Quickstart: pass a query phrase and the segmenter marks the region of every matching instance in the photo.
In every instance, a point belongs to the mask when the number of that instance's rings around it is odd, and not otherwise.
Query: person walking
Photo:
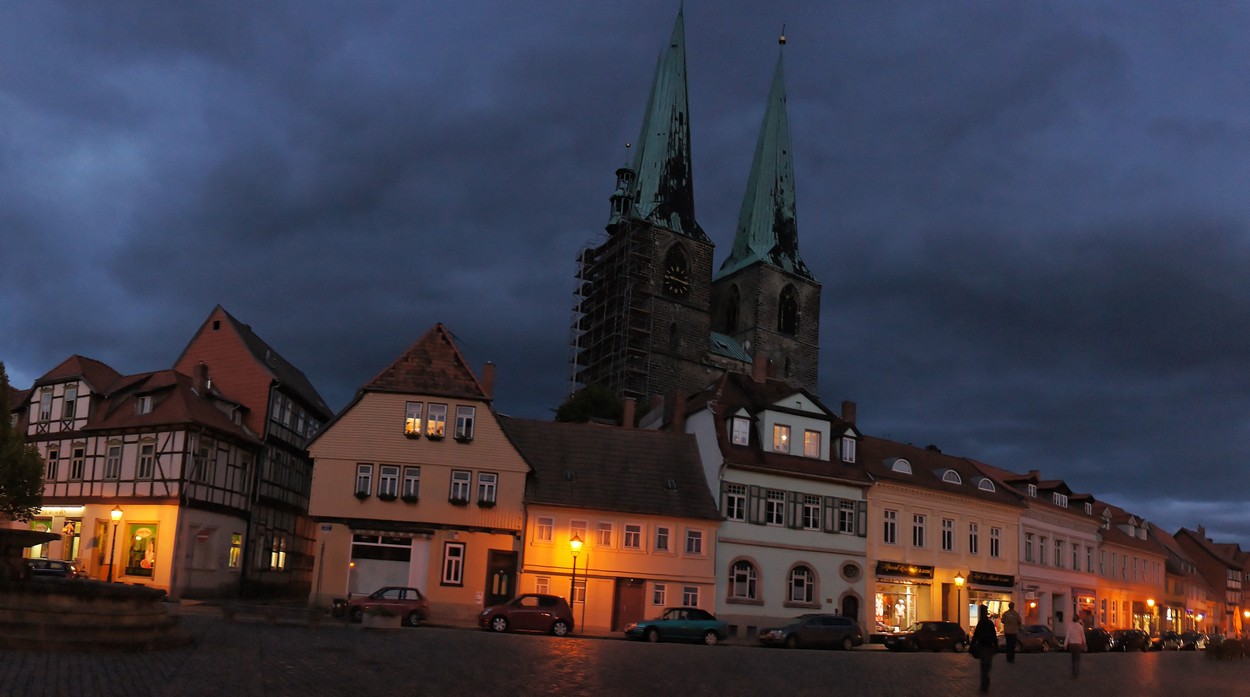
[[[1080,670],[1080,656],[1087,650],[1085,635],[1085,629],[1078,616],[1074,615],[1065,628],[1065,649],[1071,656],[1072,679],[1078,678]]]
[[[1014,663],[1019,631],[1021,625],[1022,619],[1015,609],[1015,603],[1010,601],[1008,610],[1002,614],[1001,619],[1002,626],[1005,639],[1006,659],[1007,663]]]
[[[997,637],[994,622],[990,619],[987,605],[982,604],[978,606],[978,621],[971,639],[971,646],[980,662],[980,692],[987,692],[989,688],[992,660],[997,650]]]

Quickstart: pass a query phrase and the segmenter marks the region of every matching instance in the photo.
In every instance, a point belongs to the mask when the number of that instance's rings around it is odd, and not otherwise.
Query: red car
[[[401,615],[405,625],[414,627],[428,619],[429,611],[428,599],[417,589],[405,587],[384,587],[366,596],[362,596],[349,600],[346,607],[347,616],[354,622],[360,622],[365,612],[375,608]]]
[[[512,630],[548,632],[557,636],[564,636],[570,633],[574,626],[572,610],[563,597],[544,594],[524,594],[504,604],[487,607],[479,616],[479,624],[481,628],[501,632]]]

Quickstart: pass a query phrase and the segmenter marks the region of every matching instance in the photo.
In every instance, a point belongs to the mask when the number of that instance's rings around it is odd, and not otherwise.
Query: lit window
[[[812,603],[814,595],[814,576],[811,570],[805,566],[797,566],[790,572],[789,587],[789,601],[800,603]]]
[[[417,437],[421,434],[422,424],[423,402],[406,402],[404,431],[406,436],[413,437]]]
[[[554,528],[554,519],[551,517],[538,517],[535,537],[535,541],[546,542],[550,542],[553,540]]]
[[[790,430],[790,426],[778,424],[773,426],[773,450],[777,452],[789,453]]]
[[[613,530],[613,524],[609,522],[599,522],[597,528],[596,544],[600,547],[610,548],[612,546]]]
[[[820,431],[804,430],[804,456],[810,458],[821,458],[821,435]]]
[[[749,420],[744,417],[734,417],[732,421],[732,443],[736,445],[749,445]]]
[[[238,533],[232,533],[230,540],[230,547],[228,555],[228,566],[231,568],[239,568],[241,558],[242,542],[242,535]]]
[[[441,585],[462,586],[465,560],[465,544],[457,542],[446,542],[444,548],[441,581]]]
[[[372,483],[373,465],[365,463],[358,463],[356,473],[355,495],[359,497],[370,495],[372,490]]]
[[[748,600],[754,600],[757,596],[757,573],[754,565],[747,561],[742,560],[735,563],[731,569],[729,581],[729,597],[733,599]]]
[[[107,449],[104,474],[105,479],[118,479],[120,476],[122,445],[109,445]]]
[[[275,570],[285,570],[286,556],[286,539],[282,536],[275,535],[272,541],[270,553],[270,561],[269,568]]]
[[[641,549],[641,526],[636,524],[626,524],[624,530],[623,546],[627,549]]]
[[[470,491],[472,479],[472,472],[463,470],[453,470],[451,474],[451,480],[449,498],[453,503],[467,503],[470,498]]]
[[[668,552],[670,549],[669,543],[670,535],[670,529],[666,526],[657,526],[655,532],[655,551],[660,552]]]
[[[441,438],[444,436],[447,413],[448,408],[446,404],[430,404],[428,408],[426,431],[426,436],[432,438]]]
[[[703,555],[703,531],[694,529],[688,529],[686,533],[686,539],[685,552],[689,555]]]
[[[456,422],[455,439],[462,442],[472,440],[474,435],[475,407],[471,406],[458,406],[456,410]]]
[[[419,498],[420,486],[420,467],[410,466],[405,466],[404,473],[402,495],[406,500],[413,501]]]
[[[725,516],[729,520],[746,521],[746,494],[747,490],[746,485],[730,483],[724,483],[723,508]]]
[[[478,503],[481,505],[494,505],[496,501],[498,475],[495,473],[489,473],[483,472],[478,474]]]
[[[400,470],[400,466],[382,465],[379,469],[378,496],[381,498],[394,499],[398,494],[398,486]]]

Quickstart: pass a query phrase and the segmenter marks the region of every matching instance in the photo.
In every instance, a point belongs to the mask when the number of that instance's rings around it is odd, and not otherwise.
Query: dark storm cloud
[[[801,254],[823,285],[821,393],[828,403],[856,400],[863,430],[1020,470],[1037,469],[1173,529],[1197,524],[1250,545],[1244,496],[1250,477],[1237,455],[1248,434],[1238,407],[1250,396],[1247,222],[1250,218],[1250,57],[1243,48],[1250,12],[1239,3],[818,3],[686,3],[697,216],[723,255],[731,242],[783,22]],[[128,373],[168,366],[215,303],[223,305],[304,370],[336,409],[437,321],[449,325],[472,365],[498,364],[497,408],[519,416],[545,416],[569,389],[568,342],[575,255],[602,232],[614,175],[638,129],[654,62],[672,26],[675,2],[625,4],[388,3],[13,4],[0,25],[0,230],[0,358],[21,387],[72,353],[85,353]]]

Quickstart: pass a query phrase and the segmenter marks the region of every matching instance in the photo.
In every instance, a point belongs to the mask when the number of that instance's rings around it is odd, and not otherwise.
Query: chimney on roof
[[[208,369],[205,362],[201,361],[197,364],[193,378],[193,387],[198,394],[202,395],[206,395],[211,384],[208,377]]]
[[[495,379],[496,365],[492,362],[488,361],[483,365],[481,385],[487,399],[493,399],[493,386]]]
[[[1205,527],[1202,525],[1198,525],[1196,531],[1199,537],[1205,539]]]
[[[766,354],[762,352],[758,352],[753,356],[751,376],[753,381],[757,383],[764,383],[768,375],[768,368],[769,360]]]
[[[671,424],[671,431],[679,433],[684,433],[684,427],[685,413],[687,401],[684,393],[679,392],[674,396],[673,412]]]
[[[636,400],[632,397],[626,397],[624,400],[624,407],[621,425],[624,428],[630,429],[634,427],[636,408]]]
[[[848,423],[855,424],[856,420],[856,404],[854,401],[844,400],[841,405],[841,418]]]

